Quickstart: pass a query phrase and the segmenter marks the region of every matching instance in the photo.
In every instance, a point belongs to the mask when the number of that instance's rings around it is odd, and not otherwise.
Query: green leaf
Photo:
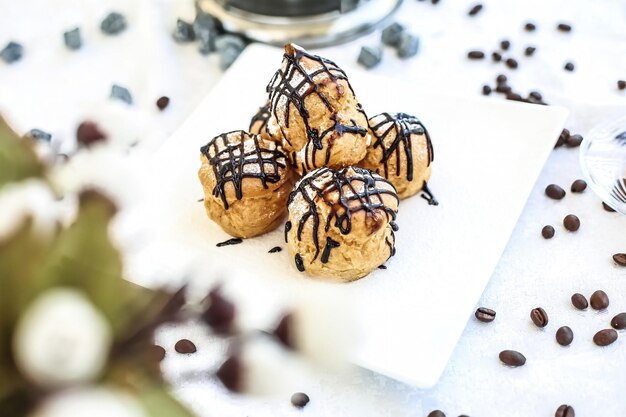
[[[138,394],[139,399],[150,417],[193,417],[194,415],[185,407],[170,395],[164,388],[159,386],[146,384],[142,388],[137,394]]]
[[[0,189],[8,183],[22,180],[27,178],[41,176],[43,171],[43,167],[29,142],[21,139],[11,129],[2,117],[0,117]]]

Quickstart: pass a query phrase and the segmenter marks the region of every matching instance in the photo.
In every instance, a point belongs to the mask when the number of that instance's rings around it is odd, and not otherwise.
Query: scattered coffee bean
[[[568,231],[572,231],[573,232],[578,230],[580,226],[580,221],[579,219],[576,215],[570,214],[565,217],[563,222],[564,226]]]
[[[564,23],[560,23],[557,25],[557,29],[560,31],[565,32],[569,32],[572,30],[572,26],[570,24]]]
[[[538,307],[533,309],[530,313],[530,317],[533,322],[536,326],[540,328],[544,328],[548,323],[549,321],[548,316],[544,309],[540,307]]]
[[[587,185],[585,181],[581,179],[577,179],[572,183],[571,187],[571,191],[575,193],[581,193],[586,189]]]
[[[543,227],[541,232],[542,236],[546,239],[551,239],[553,236],[554,238],[555,230],[552,226],[548,225],[547,225]]]
[[[521,95],[518,94],[513,92],[510,92],[506,93],[506,99],[509,100],[518,101],[522,101],[522,99]]]
[[[557,330],[556,335],[556,340],[559,345],[563,346],[567,346],[571,344],[573,340],[574,336],[572,331],[570,327],[566,326],[562,326]]]
[[[575,417],[575,413],[573,408],[569,405],[564,404],[560,406],[559,406],[555,413],[555,417]]]
[[[613,255],[613,259],[617,265],[618,264],[620,266],[626,267],[626,253],[617,253]]]
[[[579,293],[576,293],[572,295],[571,300],[573,306],[579,310],[585,310],[588,306],[588,302],[585,296]]]
[[[611,326],[615,329],[619,330],[623,330],[626,329],[626,312],[624,312],[616,315],[611,321]]]
[[[76,27],[74,29],[64,32],[63,36],[66,47],[71,50],[75,50],[80,49],[82,45],[82,41],[81,37],[80,28]]]
[[[383,44],[394,47],[399,45],[401,36],[406,30],[404,26],[396,22],[388,26],[382,31],[381,38]]]
[[[486,96],[491,94],[492,90],[490,86],[486,85],[483,85],[482,90],[482,94]]]
[[[468,11],[468,15],[470,16],[474,16],[478,14],[483,8],[483,5],[481,4],[476,4]]]
[[[179,18],[177,21],[175,29],[172,35],[173,39],[178,43],[186,43],[194,41],[196,37],[193,24],[185,21]]]
[[[537,48],[533,46],[529,46],[527,47],[526,47],[524,52],[525,56],[531,56],[535,53],[536,49]]]
[[[479,307],[475,312],[475,316],[479,321],[487,323],[490,322],[494,321],[496,316],[496,312],[494,310],[487,308],[483,307]]]
[[[499,52],[493,51],[491,55],[493,63],[494,62],[500,62],[502,60],[502,56]]]
[[[23,55],[23,49],[24,49],[22,45],[14,41],[10,41],[0,52],[0,57],[6,64],[11,64],[21,59]]]
[[[222,242],[216,244],[217,247],[221,247],[238,244],[242,243],[244,241],[240,238],[232,238]]]
[[[517,367],[522,366],[526,363],[526,359],[524,355],[519,352],[512,350],[505,350],[499,353],[499,359],[505,364],[512,367]]]
[[[79,146],[83,146],[88,147],[98,142],[106,140],[107,136],[102,132],[97,124],[89,121],[85,121],[78,126],[76,134],[77,142]]]
[[[163,110],[168,106],[170,101],[169,97],[165,96],[161,96],[156,102],[156,105],[158,109],[162,111]]]
[[[117,12],[112,12],[103,20],[100,26],[101,31],[106,34],[112,35],[116,35],[122,32],[126,29],[127,25],[126,18],[121,14]]]
[[[626,80],[618,80],[617,82],[617,86],[619,90],[625,90],[626,88]]]
[[[559,147],[565,144],[569,137],[570,137],[570,133],[568,129],[563,129],[563,130],[560,135],[555,146],[555,147]]]
[[[474,60],[483,59],[485,55],[484,52],[477,50],[471,50],[473,51],[469,51],[467,55],[468,58]]]
[[[612,329],[605,329],[596,333],[593,338],[594,343],[599,346],[607,346],[611,344],[617,340],[618,334],[616,330]]]
[[[208,297],[209,305],[207,309],[202,313],[201,317],[208,326],[217,334],[229,334],[233,329],[233,325],[236,315],[236,308],[234,304],[223,296],[219,286],[217,286],[211,290]]]
[[[568,62],[564,65],[564,69],[571,72],[572,71],[574,71],[574,64],[572,62]]]
[[[583,137],[579,134],[575,134],[569,136],[566,141],[566,145],[569,147],[579,147],[583,140]]]
[[[610,212],[615,212],[615,210],[611,207],[605,203],[603,202],[602,204],[605,211]]]
[[[122,101],[130,105],[134,102],[131,95],[128,89],[124,87],[114,84],[111,89],[110,98],[117,99]]]
[[[496,77],[496,81],[498,84],[502,84],[507,82],[507,79],[506,75],[502,74],[500,74]]]
[[[531,22],[527,22],[524,27],[526,31],[531,32],[536,30],[536,26],[535,24]]]
[[[381,47],[377,46],[369,47],[371,46],[363,46],[360,51],[357,61],[359,64],[368,69],[370,69],[376,66],[381,62],[382,58],[383,50]]]
[[[310,399],[308,395],[304,393],[300,392],[296,393],[291,396],[291,401],[292,405],[298,408],[302,408],[304,407],[309,403]]]
[[[560,200],[565,197],[566,193],[564,189],[559,186],[555,184],[551,184],[546,187],[545,192],[545,193],[549,198],[557,200]]]
[[[164,348],[160,346],[156,345],[152,345],[150,348],[149,356],[156,362],[160,362],[165,358],[166,352]]]
[[[30,137],[30,138],[47,142],[51,142],[52,135],[40,129],[34,128],[27,132],[26,136]]]
[[[543,97],[542,96],[540,92],[536,91],[532,91],[529,93],[529,97],[531,97],[536,100],[541,101]]]
[[[500,48],[505,51],[509,49],[511,44],[509,40],[502,40],[500,43]]]
[[[496,91],[500,93],[506,93],[504,94],[511,92],[511,87],[505,84],[498,84],[496,87]]]
[[[397,56],[402,59],[409,58],[416,55],[419,50],[419,38],[411,33],[406,32],[401,34],[400,41],[397,47]]]
[[[518,67],[518,63],[515,59],[511,58],[507,58],[505,62],[506,66],[511,69],[515,69]]]
[[[597,290],[591,295],[590,300],[590,304],[593,309],[598,310],[603,310],[607,308],[610,304],[608,295],[602,290]]]
[[[442,411],[438,410],[434,410],[430,412],[427,417],[446,417],[446,416]]]
[[[276,246],[272,248],[267,252],[270,253],[277,253],[282,251],[282,248],[280,246]]]
[[[431,0],[431,4],[435,5],[439,3],[440,0]]]
[[[182,339],[177,342],[176,341],[175,348],[176,352],[183,354],[189,354],[194,353],[197,351],[196,347],[194,343],[187,339]]]

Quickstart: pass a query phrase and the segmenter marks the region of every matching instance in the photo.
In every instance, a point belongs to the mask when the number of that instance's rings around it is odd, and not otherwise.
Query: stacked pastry
[[[344,71],[332,61],[310,53],[293,44],[288,44],[280,67],[267,85],[268,101],[251,120],[249,132],[235,131],[217,136],[201,149],[201,166],[199,176],[205,192],[204,204],[209,217],[231,235],[246,238],[265,233],[279,227],[286,214],[285,239],[296,268],[313,276],[349,281],[365,276],[395,254],[396,215],[400,199],[425,191],[431,204],[436,204],[427,187],[434,155],[429,133],[418,118],[402,113],[382,113],[368,119]]]

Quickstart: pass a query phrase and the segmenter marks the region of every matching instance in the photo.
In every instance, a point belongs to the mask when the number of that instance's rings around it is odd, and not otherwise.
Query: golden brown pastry
[[[250,122],[249,131],[252,134],[257,134],[261,136],[266,139],[273,139],[268,135],[267,128],[267,123],[270,115],[269,106],[269,100],[264,106],[260,107],[256,114],[252,118]]]
[[[313,171],[302,178],[289,198],[288,206],[289,218],[285,226],[285,238],[298,270],[314,276],[330,278],[346,282],[363,277],[382,264],[391,256],[395,254],[395,243],[394,230],[398,230],[394,222],[396,216],[399,199],[392,184],[380,176],[366,169],[357,167],[348,167],[338,170],[327,168],[321,168]]]
[[[274,229],[280,224],[286,211],[286,203],[294,181],[293,170],[289,164],[286,156],[279,145],[273,142],[240,130],[222,134],[210,140],[208,144],[201,148],[201,166],[198,174],[204,190],[204,204],[208,216],[217,223],[228,233],[237,237],[247,238],[265,233]]]
[[[278,140],[282,140],[282,144],[290,159],[300,173],[305,173],[319,167],[325,166],[337,168],[357,164],[365,155],[370,138],[367,128],[367,118],[357,99],[344,71],[331,61],[316,55],[310,54],[295,44],[287,44],[281,68],[276,72],[267,87],[270,101],[270,115],[267,126],[268,134]]]
[[[427,182],[430,178],[434,156],[432,144],[428,131],[418,118],[402,113],[382,113],[369,119],[369,124],[373,139],[364,159],[358,164],[383,176],[395,186],[400,198],[405,198],[415,194],[427,186]]]

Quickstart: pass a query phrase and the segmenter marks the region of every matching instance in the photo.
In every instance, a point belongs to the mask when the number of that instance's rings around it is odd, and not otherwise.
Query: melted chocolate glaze
[[[249,131],[251,132],[253,131],[253,127],[257,122],[261,122],[257,132],[255,133],[261,133],[266,126],[270,116],[269,106],[271,105],[269,101],[262,107],[260,107],[258,111],[251,119],[249,127]]]
[[[388,268],[384,265],[380,265],[379,267],[378,265],[378,269],[386,270]]]
[[[227,246],[232,245],[239,244],[243,242],[244,241],[240,238],[232,238],[223,242],[217,243],[216,246],[219,247]]]
[[[355,121],[351,120],[352,125],[343,125],[338,122],[337,111],[329,99],[321,90],[322,86],[332,83],[336,86],[339,95],[344,95],[343,86],[337,82],[343,79],[354,96],[353,90],[344,71],[333,62],[327,59],[307,52],[291,45],[287,45],[284,56],[285,68],[280,68],[271,79],[266,89],[269,94],[270,104],[270,110],[278,121],[277,107],[282,98],[286,97],[286,107],[283,123],[285,127],[289,127],[290,103],[294,106],[303,120],[308,140],[304,150],[305,158],[302,170],[306,172],[316,167],[316,152],[323,149],[323,143],[326,139],[327,145],[324,164],[329,163],[330,153],[334,139],[345,133],[353,133],[365,137],[368,130],[359,126]],[[322,132],[315,126],[311,125],[309,112],[305,105],[305,99],[313,94],[317,95],[321,101],[331,114],[331,118],[334,122],[333,126]],[[306,58],[319,64],[319,68],[309,73],[299,60]],[[285,131],[281,125],[282,136],[291,144]],[[360,104],[357,109],[367,118]],[[295,161],[295,151],[291,156],[292,162]],[[309,148],[313,147],[309,161]]]
[[[383,195],[389,195],[400,201],[394,188],[381,188],[376,186],[377,182],[391,183],[381,177],[375,178],[371,171],[363,168],[351,167],[335,170],[325,167],[317,170],[302,179],[296,188],[289,196],[288,207],[299,193],[308,205],[308,211],[302,215],[298,225],[297,234],[297,239],[302,241],[302,234],[305,224],[310,218],[313,223],[312,237],[316,250],[313,260],[318,257],[320,250],[319,239],[320,215],[317,209],[318,202],[330,206],[330,213],[324,226],[326,232],[334,225],[344,236],[351,232],[353,214],[362,211],[370,213],[381,211],[385,213],[388,221],[395,221],[396,211],[386,205],[383,200]],[[315,181],[319,178],[330,174],[330,179],[319,186]],[[361,183],[365,186],[358,193],[354,183]],[[353,175],[348,174],[349,169],[354,171]],[[393,243],[387,242],[393,249]],[[331,247],[327,250],[330,254]]]
[[[434,196],[431,190],[430,190],[426,181],[425,180],[422,189],[422,193],[420,196],[425,199],[429,203],[427,204],[437,206],[440,204],[439,203]]]
[[[259,142],[260,137],[256,135],[250,135],[244,131],[234,131],[222,134],[214,138],[206,145],[201,148],[201,153],[205,155],[212,167],[216,180],[216,185],[212,192],[215,197],[221,197],[225,210],[229,208],[224,187],[229,181],[233,185],[237,200],[242,200],[242,183],[244,178],[255,178],[260,180],[265,189],[268,183],[278,183],[281,178],[279,168],[285,168],[287,163],[285,155],[278,149],[265,148]],[[254,149],[246,152],[244,146],[246,140],[254,140]],[[246,172],[245,167],[249,165],[258,165],[258,172]],[[231,142],[232,135],[239,135],[239,141],[235,143]]]
[[[339,242],[335,241],[329,237],[327,237],[327,240],[326,245],[322,253],[321,259],[320,259],[322,263],[326,263],[328,262],[331,250],[340,246]]]
[[[411,134],[422,135],[426,135],[428,155],[428,167],[434,159],[434,152],[429,134],[426,128],[418,118],[404,113],[383,113],[370,119],[372,121],[382,116],[384,117],[382,121],[370,127],[376,139],[373,145],[374,148],[380,147],[382,151],[383,174],[385,178],[389,177],[388,161],[391,156],[395,154],[396,160],[396,176],[400,176],[401,166],[400,152],[403,151],[407,162],[407,181],[413,181],[413,160]],[[391,132],[395,132],[395,139],[387,146],[385,142]],[[384,129],[382,134],[377,133],[380,129]]]
[[[305,269],[304,265],[303,260],[300,254],[296,254],[294,259],[297,269],[301,272],[303,272]]]
[[[287,221],[285,225],[284,235],[285,241],[286,244],[288,241],[288,233],[291,229],[292,227],[292,223],[289,221]]]
[[[280,246],[276,246],[272,248],[267,252],[270,253],[277,253],[282,251],[282,248]]]

